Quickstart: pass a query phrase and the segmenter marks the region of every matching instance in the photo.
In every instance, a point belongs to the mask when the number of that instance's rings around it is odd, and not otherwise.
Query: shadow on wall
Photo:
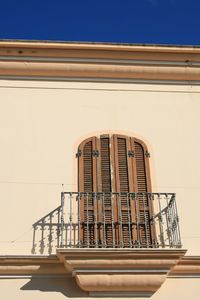
[[[31,249],[32,254],[55,254],[57,248],[61,247],[61,237],[62,241],[64,247],[70,246],[71,247],[76,247],[77,234],[78,230],[78,226],[77,222],[73,222],[73,224],[67,223],[65,221],[63,225],[61,225],[61,214],[62,206],[60,206],[55,209],[43,217],[33,224],[33,236],[32,251]],[[64,235],[61,234],[61,226],[65,227],[63,229]],[[69,242],[72,240],[73,244]]]
[[[44,278],[33,276],[31,280],[23,286],[22,285],[21,290],[26,291],[33,291],[37,290],[43,292],[55,292],[63,294],[66,297],[88,297],[87,293],[82,291],[78,286],[75,281],[74,278],[66,276],[60,277],[43,277]]]
[[[33,238],[32,251],[31,249],[32,254],[51,254],[56,252],[56,247],[59,247],[60,243],[60,234],[61,212],[61,206],[59,206],[48,214],[43,217],[33,224]]]

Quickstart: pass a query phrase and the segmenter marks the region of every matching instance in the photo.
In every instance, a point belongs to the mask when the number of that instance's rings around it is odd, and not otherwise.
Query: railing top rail
[[[61,194],[76,195],[134,195],[147,195],[152,196],[150,195],[163,196],[173,196],[177,195],[175,193],[163,192],[61,192]]]

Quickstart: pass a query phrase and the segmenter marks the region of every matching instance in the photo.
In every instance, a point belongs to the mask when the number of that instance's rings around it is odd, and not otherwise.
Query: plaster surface
[[[60,193],[63,188],[67,191],[77,191],[77,172],[75,155],[78,144],[85,138],[96,134],[118,132],[137,137],[144,140],[147,144],[151,155],[150,162],[152,178],[153,192],[175,192],[177,201],[183,246],[188,250],[187,255],[199,255],[200,251],[199,218],[199,202],[200,154],[200,90],[199,86],[183,85],[130,84],[67,82],[0,80],[0,137],[1,141],[0,160],[0,195],[1,199],[0,238],[0,254],[30,254],[32,246],[32,224],[45,215],[60,205]]]

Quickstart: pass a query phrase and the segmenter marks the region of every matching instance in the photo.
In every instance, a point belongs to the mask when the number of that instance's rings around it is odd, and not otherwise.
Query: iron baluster
[[[172,197],[173,201],[172,203],[173,217],[173,221],[174,233],[175,245],[177,248],[177,237],[178,239],[177,232],[177,218],[175,208],[175,200],[173,196]]]
[[[175,198],[171,197],[170,205],[171,209],[172,223],[172,227],[173,241],[174,248],[176,245],[176,234],[175,236],[176,225],[175,220],[174,207],[173,202],[174,204],[174,199]]]
[[[48,236],[49,243],[48,248],[49,246],[48,253],[51,254],[52,250],[52,239],[53,241],[52,234],[52,212],[49,216],[49,238]]]
[[[112,243],[114,249],[115,247],[115,231],[114,220],[113,205],[113,193],[110,194],[111,206],[111,219],[112,233]]]
[[[69,246],[71,249],[72,243],[72,229],[73,213],[73,202],[72,204],[73,196],[71,192],[69,195],[70,202],[70,206],[69,221],[70,227],[69,242]]]
[[[177,206],[176,201],[174,201],[175,205],[175,209],[177,220],[177,224],[178,238],[178,242],[177,246],[180,247],[181,247],[181,240],[180,229],[179,220]],[[175,198],[175,194],[173,194],[174,200]]]
[[[121,193],[118,193],[118,202],[117,200],[119,211],[119,223],[120,227],[119,225],[120,229],[120,243],[119,243],[121,248],[123,248],[124,244],[123,239],[123,229],[122,218],[122,214],[121,199]]]
[[[148,231],[147,224],[146,209],[146,205],[145,201],[146,203],[145,199],[146,201],[145,197],[145,193],[142,193],[142,198],[144,213],[144,220],[145,230],[146,244],[148,248],[149,246]]]
[[[150,201],[152,201],[152,221],[154,233],[153,240],[152,242],[155,247],[159,246],[158,245],[157,239],[156,226],[155,215],[154,206],[154,202],[153,204],[154,200],[154,197],[152,193],[150,193]]]
[[[78,247],[79,249],[81,245],[81,241],[80,243],[81,240],[80,237],[80,208],[81,194],[82,193],[78,192]]]
[[[63,238],[64,234],[64,209],[65,199],[65,195],[63,191],[61,194],[61,245],[60,245],[62,249],[64,246],[64,242]],[[59,219],[59,214],[58,217]]]
[[[161,203],[161,196],[162,195],[158,194],[158,198],[159,210],[159,216],[158,216],[160,231],[160,240],[162,247],[166,246],[164,244],[164,239],[163,224],[162,210]]]
[[[95,244],[95,248],[99,247],[98,246],[98,231],[97,216],[97,197],[98,193],[94,193],[94,203],[93,201],[94,205],[94,234]]]
[[[133,195],[135,210],[136,214],[135,212],[136,223],[137,237],[136,243],[136,247],[140,248],[141,247],[140,236],[140,229],[139,218],[138,205],[137,201],[138,203],[138,195],[139,194],[135,193]]]
[[[131,225],[130,210],[130,193],[127,193],[127,198],[126,196],[127,204],[127,210],[128,224],[129,240],[129,246],[131,249],[132,245],[132,238],[131,229]]]
[[[87,192],[86,195],[86,224],[87,228],[86,226],[87,230],[86,236],[87,242],[86,240],[87,246],[88,247],[90,246],[89,235],[89,207],[88,209],[89,202],[88,204],[89,199],[87,198],[89,198],[89,194]]]
[[[173,221],[173,215],[172,206],[173,202],[173,198],[171,195],[171,198],[169,202],[168,208],[169,208],[170,221],[171,237],[172,245],[174,248],[175,243],[174,236]]]
[[[106,225],[105,210],[105,193],[103,193],[102,196],[102,207],[103,223],[103,247],[107,248],[106,247],[106,243],[107,245],[106,240]]]
[[[166,194],[166,203],[167,205],[166,214],[167,230],[169,242],[169,246],[171,247],[173,246],[172,233],[172,224],[171,213],[169,203],[169,196],[170,195]]]

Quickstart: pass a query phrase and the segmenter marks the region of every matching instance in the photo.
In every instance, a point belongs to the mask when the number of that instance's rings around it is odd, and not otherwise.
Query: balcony
[[[33,253],[49,254],[56,253],[59,260],[64,264],[66,271],[72,275],[81,289],[95,296],[148,296],[155,292],[162,284],[168,275],[184,255],[186,251],[181,248],[181,242],[175,194],[171,193],[151,193],[151,184],[149,160],[150,154],[145,143],[137,138],[118,134],[105,134],[90,137],[81,142],[76,155],[78,167],[78,190],[83,192],[61,192],[61,205],[34,224]]]
[[[40,248],[40,253],[44,252],[47,247],[50,254],[54,248],[61,248],[181,248],[181,240],[175,194],[171,193],[85,193],[63,192],[61,195],[61,205],[56,209],[41,219],[33,225],[34,229],[33,252],[36,250],[36,246]],[[36,245],[36,233],[39,243]]]
[[[171,193],[101,193],[61,192],[61,206],[42,218],[34,224],[33,247],[32,252],[44,254],[46,250],[50,254],[56,252],[58,257],[64,264],[67,272],[72,274],[80,288],[96,296],[150,296],[161,286],[170,271],[184,255],[186,251],[181,249],[181,240],[175,194]]]

